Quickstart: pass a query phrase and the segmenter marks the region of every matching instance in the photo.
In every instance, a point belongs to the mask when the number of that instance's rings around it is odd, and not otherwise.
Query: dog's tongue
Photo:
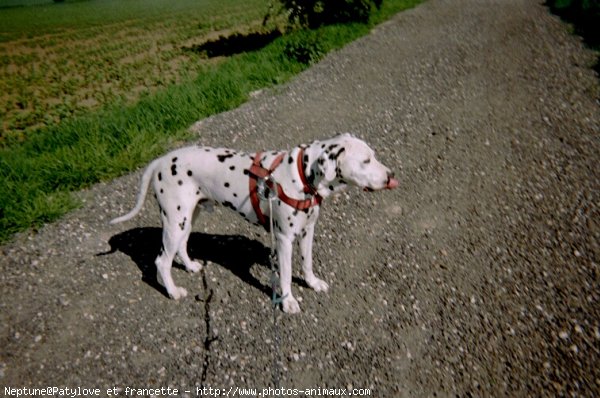
[[[389,179],[385,187],[380,189],[388,189],[390,190],[395,188],[398,187],[399,183],[397,179],[393,178],[389,178]],[[364,190],[362,191],[369,192],[373,192],[376,190],[368,187],[366,187],[362,189]]]
[[[397,179],[393,178],[390,178],[386,186],[386,189],[393,189],[397,187],[398,187],[399,183]]]

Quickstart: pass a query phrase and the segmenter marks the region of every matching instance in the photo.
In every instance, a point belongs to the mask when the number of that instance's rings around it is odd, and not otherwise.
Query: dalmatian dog
[[[268,230],[272,224],[276,243],[283,312],[296,313],[301,310],[291,291],[292,271],[292,245],[297,238],[299,242],[303,274],[307,284],[316,291],[324,292],[328,290],[328,284],[314,275],[312,253],[314,230],[322,200],[353,185],[371,191],[397,188],[398,182],[391,171],[377,160],[373,150],[363,141],[349,134],[343,134],[330,139],[299,146],[289,151],[278,151],[250,154],[231,149],[200,146],[191,146],[175,150],[149,164],[142,176],[140,190],[135,207],[127,214],[112,220],[111,225],[132,219],[142,208],[149,185],[152,184],[159,205],[163,228],[162,248],[155,261],[158,281],[173,299],[179,299],[188,295],[184,288],[176,286],[171,275],[172,262],[177,254],[188,271],[197,272],[203,265],[189,258],[186,244],[192,228],[192,221],[202,204],[218,203],[235,211],[252,223],[261,224]],[[273,193],[270,206],[267,198],[269,191]]]

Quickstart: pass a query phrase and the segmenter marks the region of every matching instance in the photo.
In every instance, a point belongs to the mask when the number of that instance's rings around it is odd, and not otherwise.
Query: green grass
[[[93,0],[55,4],[51,2],[33,6],[0,9],[0,145],[6,145],[13,141],[25,139],[44,127],[55,124],[67,118],[88,113],[114,101],[136,102],[141,96],[183,81],[192,80],[208,61],[191,52],[184,51],[182,47],[201,43],[216,32],[258,29],[268,8],[268,0]]]
[[[8,239],[16,232],[38,227],[57,218],[80,205],[72,192],[121,175],[137,168],[181,141],[195,139],[187,130],[190,124],[206,116],[234,108],[246,101],[250,92],[285,82],[308,66],[284,56],[288,43],[297,40],[297,35],[306,35],[306,32],[296,32],[280,38],[260,50],[229,57],[218,64],[205,66],[195,79],[171,86],[144,97],[133,105],[118,103],[76,118],[70,118],[46,128],[22,142],[0,149],[0,242]],[[328,26],[311,33],[319,39],[319,49],[326,52],[339,47],[369,32],[372,26],[401,10],[416,5],[420,0],[387,0],[382,9],[373,16],[371,24],[355,24]]]
[[[177,18],[183,26],[191,22],[209,20],[213,17],[241,20],[248,18],[262,17],[268,6],[268,1],[252,0],[245,1],[239,0],[68,0],[62,3],[55,3],[50,0],[0,0],[0,41],[75,30],[79,34],[80,29],[103,27],[125,22],[132,25],[145,26],[156,22]]]

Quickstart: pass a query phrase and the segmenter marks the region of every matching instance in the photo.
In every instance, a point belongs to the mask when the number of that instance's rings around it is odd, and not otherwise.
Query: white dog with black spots
[[[272,217],[279,271],[283,312],[296,313],[301,310],[291,291],[292,271],[292,245],[295,240],[299,241],[303,274],[307,284],[316,291],[328,291],[328,284],[314,275],[312,251],[315,225],[319,215],[321,201],[333,193],[339,192],[352,185],[371,191],[394,188],[399,185],[392,172],[375,158],[374,151],[363,141],[349,134],[343,134],[330,139],[299,146],[289,151],[279,151],[251,154],[236,151],[232,149],[192,146],[175,150],[151,162],[144,172],[136,205],[128,214],[112,220],[111,225],[133,218],[142,208],[149,185],[153,186],[160,209],[163,228],[162,248],[155,261],[159,283],[165,287],[169,296],[177,300],[188,295],[184,288],[176,286],[171,275],[171,266],[177,254],[188,271],[198,272],[202,265],[188,257],[187,243],[195,216],[200,208],[199,204],[209,201],[219,203],[237,212],[248,221],[269,227],[268,219]],[[272,214],[267,200],[252,192],[260,178],[267,178],[268,186],[277,193],[272,202]]]

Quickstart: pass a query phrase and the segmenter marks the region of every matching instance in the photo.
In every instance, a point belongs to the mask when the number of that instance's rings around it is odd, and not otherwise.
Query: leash
[[[277,287],[279,283],[276,252],[275,248],[276,242],[273,227],[273,211],[272,202],[277,196],[277,190],[272,187],[279,187],[269,174],[259,180],[257,184],[257,193],[260,198],[268,201],[269,209],[269,227],[271,242],[271,246],[269,258],[271,273],[270,281],[272,290],[272,296],[271,300],[272,304],[273,322],[273,340],[274,344],[272,370],[272,376],[274,387],[277,391],[280,387],[281,369],[280,333],[277,320],[277,309],[282,302],[284,298],[277,293]]]
[[[260,224],[270,231],[271,247],[269,258],[271,273],[270,281],[272,290],[273,330],[273,340],[274,344],[272,370],[273,383],[276,390],[280,389],[281,369],[282,361],[280,347],[281,338],[277,320],[278,316],[277,309],[285,297],[278,295],[277,290],[279,283],[276,250],[276,242],[274,230],[273,211],[273,200],[277,198],[282,202],[298,210],[305,211],[314,206],[319,206],[323,199],[309,182],[304,173],[304,148],[300,148],[297,158],[296,165],[300,179],[303,185],[303,192],[311,197],[299,200],[288,196],[271,175],[282,162],[286,153],[279,154],[268,169],[261,166],[262,152],[257,152],[254,157],[252,165],[249,171],[249,197]],[[260,200],[268,201],[269,215],[268,219],[262,212],[260,208]]]

